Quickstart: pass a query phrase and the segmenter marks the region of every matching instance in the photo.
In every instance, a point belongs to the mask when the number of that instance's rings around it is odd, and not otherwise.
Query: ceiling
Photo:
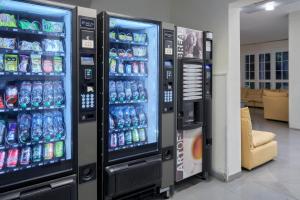
[[[91,2],[91,0],[49,0],[52,1],[57,1],[57,2],[69,4],[82,6],[85,7],[89,7]]]
[[[257,5],[256,8],[252,5],[247,8],[243,9],[241,13],[241,44],[251,44],[265,42],[280,40],[288,39],[288,14],[293,11],[300,10],[300,0],[281,0],[282,4],[277,7],[274,11],[268,11],[268,12],[263,9],[256,9],[262,5]]]

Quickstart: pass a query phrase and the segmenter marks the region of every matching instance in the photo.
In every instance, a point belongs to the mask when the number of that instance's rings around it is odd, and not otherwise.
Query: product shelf
[[[33,35],[50,36],[53,37],[65,38],[65,33],[55,33],[36,30],[25,30],[18,28],[2,27],[0,27],[0,31],[3,31],[11,33],[30,34]]]

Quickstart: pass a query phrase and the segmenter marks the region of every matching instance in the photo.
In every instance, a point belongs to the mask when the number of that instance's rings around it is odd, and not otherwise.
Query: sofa
[[[253,130],[252,131],[252,126],[250,114],[248,107],[241,109],[241,136],[242,142],[241,140],[242,146],[242,162],[241,164],[243,168],[250,170],[263,164],[274,159],[277,155],[277,142],[275,139],[275,133]]]
[[[241,100],[244,105],[250,107],[257,107],[262,108],[264,107],[263,102],[263,90],[259,89],[255,89],[241,88]]]
[[[289,105],[288,92],[286,91],[271,91],[265,90],[263,94],[264,112],[264,118],[267,119],[282,121],[287,122],[289,121]]]

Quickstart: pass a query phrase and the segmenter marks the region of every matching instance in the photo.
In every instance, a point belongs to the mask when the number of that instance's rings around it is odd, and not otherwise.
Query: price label
[[[82,47],[85,48],[93,49],[94,47],[94,41],[92,40],[87,40],[83,39],[82,42]]]

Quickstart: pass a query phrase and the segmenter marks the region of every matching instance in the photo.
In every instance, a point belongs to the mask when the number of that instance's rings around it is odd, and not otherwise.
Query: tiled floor
[[[259,109],[252,109],[251,112],[253,127],[254,129],[274,132],[277,136],[279,148],[279,154],[276,160],[249,172],[244,170],[240,178],[228,183],[221,182],[213,178],[213,179],[207,182],[202,182],[197,179],[190,180],[178,186],[172,200],[207,200],[205,199],[214,200],[284,200],[300,200],[300,131],[289,129],[287,123],[263,120],[263,110]]]

